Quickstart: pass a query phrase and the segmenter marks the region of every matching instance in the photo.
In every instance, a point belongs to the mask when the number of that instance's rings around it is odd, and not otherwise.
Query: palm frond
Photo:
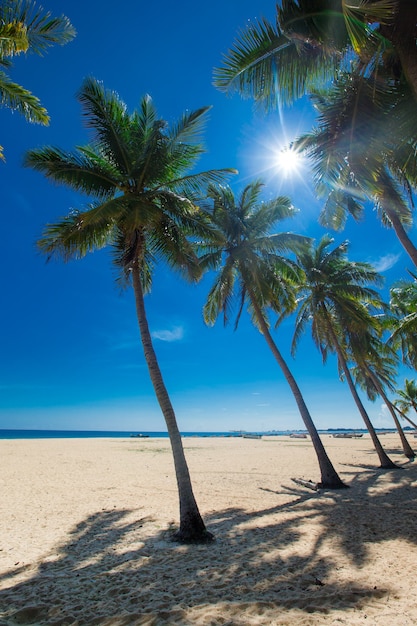
[[[48,125],[50,118],[45,108],[41,105],[40,100],[29,91],[13,81],[2,71],[0,71],[0,105],[5,106],[22,114],[27,121],[44,125]]]
[[[92,148],[79,148],[77,152],[70,153],[55,147],[46,147],[36,150],[29,150],[24,157],[24,165],[42,173],[55,182],[64,184],[75,190],[105,198],[115,193],[118,183],[116,170],[110,168],[106,160],[102,158]]]
[[[84,215],[82,212],[74,211],[59,222],[47,225],[42,236],[37,243],[38,247],[49,259],[56,258],[61,258],[66,262],[72,259],[79,259],[95,249],[104,247],[111,241],[112,233],[112,224],[109,224],[107,220],[96,220],[94,224],[89,224],[84,222]]]
[[[212,326],[221,312],[223,315],[224,326],[228,323],[233,303],[234,289],[236,278],[234,267],[231,259],[226,259],[225,263],[219,272],[212,287],[209,292],[203,310],[203,315],[205,323]]]
[[[168,137],[171,144],[184,142],[186,143],[193,142],[200,142],[202,138],[202,132],[204,131],[207,120],[207,113],[213,107],[209,106],[206,106],[191,112],[184,113],[178,121],[170,127]]]
[[[207,187],[214,184],[217,185],[224,183],[229,176],[237,174],[237,170],[230,168],[221,168],[223,169],[209,170],[201,172],[196,174],[192,174],[168,181],[162,186],[165,188],[170,189],[182,194],[190,199],[191,201],[196,203],[201,200],[206,193]],[[154,192],[158,190],[155,188]]]
[[[93,143],[99,145],[102,152],[106,157],[108,161],[118,167],[125,176],[129,176],[131,165],[129,157],[130,122],[126,106],[116,93],[105,89],[102,83],[91,77],[85,80],[78,93],[77,97],[82,106],[82,113],[86,126],[92,130]]]
[[[0,21],[5,24],[20,25],[22,29],[26,31],[27,45],[26,50],[41,55],[51,46],[56,44],[63,45],[72,40],[76,36],[76,31],[68,18],[63,15],[59,17],[53,17],[49,11],[45,11],[31,0],[5,0],[0,7]],[[19,45],[12,53],[14,54],[20,52]]]

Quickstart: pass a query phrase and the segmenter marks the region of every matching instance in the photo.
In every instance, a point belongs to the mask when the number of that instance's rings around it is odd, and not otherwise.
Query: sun
[[[302,154],[298,151],[290,147],[288,147],[275,152],[274,158],[275,166],[279,174],[283,175],[286,177],[290,177],[299,173],[303,166],[303,158]]]

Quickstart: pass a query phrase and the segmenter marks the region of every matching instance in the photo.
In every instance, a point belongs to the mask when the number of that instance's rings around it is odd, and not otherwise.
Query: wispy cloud
[[[383,256],[376,260],[372,261],[372,264],[378,272],[383,272],[388,270],[395,266],[399,259],[402,254],[388,254]]]
[[[172,342],[181,340],[184,336],[184,329],[180,326],[172,327],[172,331],[167,329],[154,331],[151,334],[154,339],[156,339],[167,342]]]

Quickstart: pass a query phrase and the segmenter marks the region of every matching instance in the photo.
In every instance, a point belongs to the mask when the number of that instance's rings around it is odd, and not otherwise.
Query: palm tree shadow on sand
[[[312,492],[295,485],[282,486],[281,492],[293,498],[289,502],[254,512],[238,508],[228,508],[206,516],[210,529],[218,537],[214,545],[180,546],[169,540],[170,529],[157,530],[153,518],[139,516],[134,511],[118,509],[100,511],[82,521],[71,530],[64,544],[59,545],[21,580],[19,568],[0,577],[0,582],[9,586],[0,592],[0,624],[109,624],[121,626],[129,624],[194,624],[199,611],[212,613],[211,623],[230,623],[241,626],[251,623],[248,615],[265,617],[265,623],[291,609],[318,616],[349,608],[359,610],[391,593],[391,588],[379,588],[372,579],[365,585],[358,583],[350,570],[338,579],[340,553],[355,567],[367,566],[370,545],[400,538],[417,543],[412,521],[417,510],[412,505],[412,482],[417,479],[417,467],[409,466],[405,472],[392,472],[389,489],[381,491],[373,489],[381,474],[368,471],[354,478],[350,490]],[[315,523],[317,531],[306,548],[303,524]],[[338,552],[321,549],[329,541],[338,544]],[[368,510],[375,511],[375,515],[364,516],[364,503]],[[225,619],[231,609],[232,622]]]

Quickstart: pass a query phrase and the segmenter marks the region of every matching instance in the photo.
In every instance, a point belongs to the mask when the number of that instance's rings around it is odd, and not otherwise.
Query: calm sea
[[[77,431],[67,430],[46,430],[0,429],[0,439],[40,439],[63,438],[123,438],[140,435],[156,438],[168,438],[168,432],[158,431],[91,431],[81,430]],[[183,432],[181,436],[188,437],[194,437],[233,436],[235,433],[227,432]]]
[[[162,431],[109,431],[65,430],[36,430],[14,429],[0,429],[0,439],[25,439],[80,438],[123,438],[142,435],[154,438],[167,438],[169,433]],[[200,432],[195,431],[185,432],[181,433],[183,437],[230,437],[239,436],[244,433],[249,434],[272,435],[288,435],[294,432],[308,432],[301,430],[287,430],[283,431],[271,431],[267,432],[255,431]],[[332,434],[338,432],[368,432],[363,429],[330,429],[318,431],[321,434]],[[394,429],[377,429],[377,433],[390,432],[394,432]],[[403,430],[408,430],[407,427]]]

